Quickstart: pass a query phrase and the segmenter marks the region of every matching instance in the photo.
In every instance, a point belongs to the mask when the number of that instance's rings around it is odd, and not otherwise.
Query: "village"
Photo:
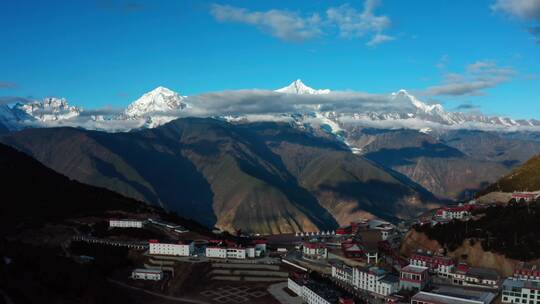
[[[138,265],[115,273],[111,278],[111,282],[159,296],[171,297],[199,303],[308,303],[318,304],[381,303],[442,304],[454,303],[473,304],[507,303],[540,304],[540,268],[523,263],[516,267],[513,275],[505,277],[494,269],[479,267],[448,256],[443,252],[418,249],[406,257],[399,251],[403,238],[412,226],[439,225],[453,221],[465,222],[480,216],[478,211],[492,206],[471,201],[460,205],[442,207],[413,221],[395,224],[379,219],[361,219],[332,231],[315,231],[263,236],[238,232],[235,236],[215,229],[211,235],[199,235],[182,226],[155,218],[112,218],[107,221],[108,236],[78,235],[71,241],[92,246],[108,246],[125,248],[137,256]],[[526,204],[538,198],[536,194],[514,193],[512,203]],[[92,261],[93,257],[81,255],[81,259]],[[140,236],[153,236],[144,241]],[[127,233],[130,237],[118,237]]]

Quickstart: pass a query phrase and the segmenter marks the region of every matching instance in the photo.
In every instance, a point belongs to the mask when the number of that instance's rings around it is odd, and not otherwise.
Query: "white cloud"
[[[349,5],[345,4],[336,8],[329,8],[327,11],[327,17],[329,22],[336,25],[339,29],[341,37],[362,37],[368,35],[373,35],[367,45],[373,46],[383,42],[394,40],[395,38],[382,33],[392,24],[390,18],[386,16],[378,16],[374,14],[374,9],[381,3],[377,0],[366,0],[364,3],[364,7],[363,11],[358,11]]]
[[[429,87],[421,93],[424,95],[433,96],[449,95],[451,96],[472,95],[483,95],[485,89],[491,88],[503,83],[510,81],[517,71],[509,67],[499,67],[495,62],[489,61],[478,61],[468,65],[463,73],[447,73],[443,75],[444,82],[441,84]]]
[[[211,9],[211,13],[219,22],[234,22],[243,23],[256,26],[262,30],[268,32],[273,36],[288,41],[301,41],[313,38],[318,36],[322,33],[320,29],[321,24],[321,20],[318,14],[313,14],[307,17],[303,17],[293,12],[281,10],[271,10],[264,12],[250,11],[246,9],[225,5],[214,4]]]
[[[315,110],[353,113],[360,112],[400,112],[414,109],[410,103],[393,100],[387,95],[370,94],[357,92],[339,92],[335,91],[329,94],[313,95],[284,94],[263,90],[238,90],[209,93],[187,97],[186,102],[192,107],[187,111],[183,110],[181,115],[196,116],[235,115],[257,114],[302,113],[311,112]]]
[[[382,34],[377,34],[365,45],[371,46],[375,46],[385,42],[387,42],[395,40],[395,37],[389,36]]]
[[[337,27],[340,37],[353,38],[370,37],[366,45],[371,46],[394,40],[395,37],[383,33],[392,25],[389,16],[375,15],[374,9],[380,4],[379,0],[365,0],[363,10],[359,11],[347,4],[326,9],[326,16],[322,17],[315,13],[303,16],[295,12],[275,9],[264,11],[251,11],[247,9],[226,5],[213,4],[211,8],[211,13],[215,19],[221,22],[236,22],[255,26],[261,30],[277,38],[287,41],[303,41],[318,37],[328,32],[330,28]]]
[[[491,7],[494,11],[498,11],[523,19],[540,20],[540,0],[497,0]]]

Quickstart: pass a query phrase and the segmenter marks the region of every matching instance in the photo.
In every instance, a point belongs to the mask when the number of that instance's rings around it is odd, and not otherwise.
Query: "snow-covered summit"
[[[291,94],[299,94],[301,95],[306,94],[310,95],[323,94],[329,94],[331,91],[328,89],[319,89],[321,90],[314,89],[304,84],[301,79],[297,79],[287,86],[279,89],[275,90],[275,92]]]
[[[170,112],[183,109],[187,107],[187,104],[183,102],[185,97],[165,87],[160,86],[143,95],[138,99],[129,105],[125,112],[126,116],[131,117],[146,117],[150,115]]]
[[[392,93],[391,94],[392,99],[405,99],[407,100],[419,110],[422,112],[430,114],[436,113],[440,113],[444,112],[444,111],[443,107],[439,104],[427,104],[421,101],[417,98],[404,89],[399,90],[399,91]]]
[[[78,107],[69,105],[68,101],[64,98],[47,97],[40,101],[34,101],[24,104],[18,103],[13,107],[13,111],[21,118],[21,116],[26,115],[36,120],[43,122],[64,120],[74,118],[80,115],[83,110]]]

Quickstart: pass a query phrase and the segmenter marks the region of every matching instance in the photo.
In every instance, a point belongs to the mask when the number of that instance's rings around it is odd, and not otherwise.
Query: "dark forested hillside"
[[[526,261],[540,258],[540,202],[538,201],[530,204],[520,203],[513,203],[506,206],[501,206],[491,207],[481,212],[484,215],[478,219],[465,222],[460,221],[456,221],[431,227],[431,225],[415,226],[414,229],[425,234],[431,239],[436,240],[444,247],[451,251],[457,249],[467,238],[471,242],[480,242],[484,250],[503,254],[509,258]]]
[[[15,230],[19,231],[27,224],[34,227],[48,223],[61,221],[66,219],[87,216],[103,216],[106,212],[115,211],[138,213],[152,213],[159,215],[168,216],[163,211],[143,203],[102,188],[86,185],[68,178],[48,168],[29,156],[5,145],[0,144],[0,181],[2,198],[0,205],[0,234],[7,234]],[[199,230],[205,228],[194,222],[178,218],[185,226]]]

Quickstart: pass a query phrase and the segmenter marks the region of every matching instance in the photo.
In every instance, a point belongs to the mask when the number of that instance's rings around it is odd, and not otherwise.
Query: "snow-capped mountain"
[[[275,90],[275,92],[291,94],[307,94],[311,95],[322,94],[329,94],[331,91],[328,89],[319,89],[319,90],[309,87],[303,83],[301,79],[297,79],[287,86],[279,89]]]
[[[82,109],[78,107],[69,105],[66,99],[60,98],[49,97],[40,101],[36,101],[24,104],[17,103],[12,109],[16,115],[18,115],[19,119],[24,120],[29,117],[42,122],[65,120],[74,118],[80,115],[82,111]],[[25,113],[28,117],[24,117]]]
[[[241,123],[253,121],[288,121],[296,127],[330,133],[343,140],[347,138],[346,131],[353,127],[362,126],[387,129],[400,128],[413,129],[426,133],[438,130],[453,129],[471,129],[509,131],[540,131],[540,120],[515,120],[503,117],[494,117],[477,114],[446,111],[442,105],[425,103],[405,90],[401,90],[388,94],[372,94],[313,89],[298,79],[286,87],[272,91],[258,90],[228,91],[190,97],[183,96],[171,90],[161,86],[143,95],[128,106],[120,115],[105,117],[97,115],[87,115],[86,121],[82,115],[83,109],[69,105],[65,98],[50,98],[12,106],[0,105],[0,122],[12,130],[28,127],[71,126],[102,130],[111,132],[126,131],[136,128],[154,128],[182,116],[198,116],[205,115],[222,119],[235,123]],[[222,107],[233,113],[237,105],[239,110],[233,115],[220,113]],[[277,113],[273,109],[282,109]],[[241,112],[247,109],[248,113]]]
[[[129,117],[146,117],[156,114],[163,114],[179,110],[185,109],[188,105],[182,101],[186,98],[185,97],[167,88],[160,86],[149,92],[144,94],[138,99],[129,105],[124,113]]]
[[[188,107],[183,101],[185,97],[165,87],[160,86],[143,95],[128,106],[124,113],[126,119],[145,119],[144,127],[152,128],[166,123],[178,117],[178,112]]]

